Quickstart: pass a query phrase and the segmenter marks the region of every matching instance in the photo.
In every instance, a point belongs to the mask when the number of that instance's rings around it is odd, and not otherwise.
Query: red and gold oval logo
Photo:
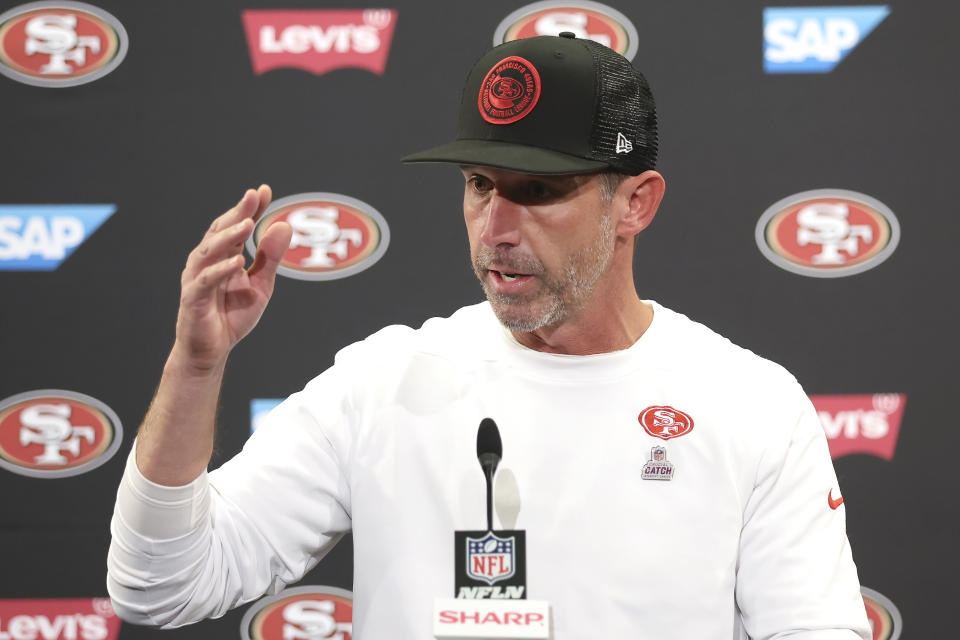
[[[344,195],[329,193],[305,193],[284,198],[273,202],[258,222],[246,247],[251,256],[255,254],[257,246],[264,232],[272,223],[282,220],[288,222],[294,230],[291,243],[278,269],[279,274],[296,279],[309,280],[329,280],[347,277],[369,268],[383,256],[389,244],[389,229],[383,216],[368,204]]]
[[[126,54],[128,43],[127,34],[121,23],[108,13],[94,6],[75,2],[35,2],[17,7],[0,15],[0,73],[26,84],[48,87],[65,87],[88,83],[109,73],[121,63]]]
[[[517,39],[548,35],[556,36],[565,31],[574,33],[577,38],[594,40],[631,59],[637,54],[638,36],[635,28],[628,18],[618,11],[605,5],[590,1],[575,3],[548,1],[530,4],[511,13],[498,25],[494,35],[494,46]]]
[[[893,603],[885,596],[871,589],[861,586],[862,593],[867,615],[872,631],[872,640],[896,640],[900,637],[902,630],[902,621],[901,614]]]
[[[20,475],[44,478],[55,478],[79,475],[100,466],[110,459],[118,449],[122,440],[122,429],[119,418],[107,405],[86,395],[63,390],[38,390],[13,396],[0,402],[0,466]]]
[[[802,192],[779,201],[767,209],[759,219],[755,231],[756,242],[764,256],[781,268],[802,275],[814,277],[839,277],[853,275],[873,268],[888,258],[896,248],[900,235],[899,223],[891,210],[885,205],[872,197],[851,191],[825,189]]]
[[[511,56],[496,63],[488,72],[481,83],[478,98],[478,107],[482,116],[488,123],[501,125],[513,123],[528,115],[536,105],[540,97],[541,83],[539,74],[534,66],[523,57]]]
[[[667,440],[682,436],[690,432],[694,428],[694,423],[690,415],[673,407],[657,405],[646,408],[640,413],[638,420],[648,434],[654,437]]]
[[[352,592],[337,588],[322,586],[307,586],[288,589],[275,596],[262,599],[256,603],[246,612],[241,623],[241,633],[244,640],[287,640],[291,638],[327,638],[339,640],[352,640]]]

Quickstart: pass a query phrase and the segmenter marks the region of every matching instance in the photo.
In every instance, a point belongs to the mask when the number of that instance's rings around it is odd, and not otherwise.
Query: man
[[[213,224],[185,267],[176,341],[121,483],[112,530],[108,585],[116,610],[129,621],[173,627],[222,613],[300,579],[346,531],[353,530],[355,550],[354,631],[358,638],[430,638],[433,597],[453,595],[453,530],[478,529],[484,490],[473,447],[477,423],[488,415],[500,423],[506,454],[500,473],[513,481],[497,488],[498,527],[527,531],[527,594],[551,602],[554,638],[800,638],[808,640],[870,638],[846,530],[825,438],[806,395],[790,374],[663,306],[638,298],[631,273],[634,237],[651,223],[664,193],[664,180],[654,169],[657,145],[655,108],[645,81],[626,60],[602,46],[566,35],[509,42],[486,53],[471,70],[464,89],[457,140],[406,159],[459,163],[465,178],[464,210],[472,261],[489,301],[428,322],[420,330],[391,326],[339,352],[335,364],[275,410],[236,457],[208,475],[215,411],[226,355],[256,323],[270,296],[277,264],[291,240],[288,225],[276,223],[262,237],[254,263],[244,272],[241,246],[270,200],[269,187],[251,191]]]

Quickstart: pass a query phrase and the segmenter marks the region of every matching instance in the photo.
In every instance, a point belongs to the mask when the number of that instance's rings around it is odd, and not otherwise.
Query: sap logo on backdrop
[[[323,586],[305,586],[287,589],[274,596],[261,599],[248,609],[241,622],[241,635],[244,640],[287,640],[306,639],[352,640],[352,592],[338,588]]]
[[[872,633],[872,640],[896,640],[901,636],[903,626],[901,614],[891,600],[878,592],[865,587],[860,587]]]
[[[364,10],[244,10],[242,15],[254,73],[259,75],[273,69],[287,67],[297,68],[319,75],[335,69],[348,67],[365,69],[377,74],[384,72],[398,11],[386,9],[368,9]]]
[[[635,27],[627,17],[618,11],[605,5],[587,0],[579,2],[567,2],[548,0],[527,5],[511,13],[497,26],[494,36],[494,46],[513,40],[544,35],[557,35],[565,31],[574,33],[577,38],[594,40],[616,51],[628,59],[633,59],[638,49],[638,35]]]
[[[0,467],[21,475],[42,478],[59,478],[78,475],[99,467],[110,459],[118,449],[122,440],[122,429],[120,421],[115,412],[105,404],[89,396],[74,392],[48,389],[22,393],[0,401]]]
[[[128,47],[128,38],[123,25],[110,14],[96,7],[78,2],[36,2],[16,7],[0,15],[0,73],[25,84],[47,87],[67,87],[91,82],[111,72],[124,60]]]
[[[272,203],[259,220],[246,247],[251,256],[255,255],[256,248],[265,230],[276,221],[285,220],[294,228],[290,246],[281,262],[278,273],[291,278],[306,280],[328,280],[348,277],[369,268],[383,256],[389,244],[389,229],[383,216],[371,206],[357,199],[335,193],[304,193],[280,199]]]
[[[891,12],[887,6],[844,6],[840,7],[769,7],[764,9],[763,19],[764,31],[764,69],[766,73],[828,73],[865,38]]]
[[[107,219],[117,210],[114,204],[89,204],[85,205],[0,205],[0,270],[50,271],[55,269]]]
[[[871,454],[888,461],[893,459],[906,402],[906,394],[885,394],[839,395],[810,395],[811,399],[827,437],[832,459],[858,453]]]
[[[114,640],[118,637],[121,624],[112,607],[109,598],[71,598],[67,599],[12,599],[0,600],[0,640]]]
[[[899,241],[900,231],[898,220],[888,207],[870,196],[846,190],[823,189],[798,193],[774,203],[761,216],[755,228],[755,239],[762,254],[777,266],[797,274],[823,278],[849,276],[871,269],[886,260],[894,251]]]
[[[251,421],[250,430],[251,434],[257,429],[270,411],[282,402],[282,398],[255,398],[250,400],[250,407]]]

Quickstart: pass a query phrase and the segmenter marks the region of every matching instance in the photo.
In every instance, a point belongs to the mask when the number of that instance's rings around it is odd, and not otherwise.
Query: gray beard
[[[541,261],[533,256],[516,256],[504,251],[483,247],[474,261],[474,271],[483,284],[486,295],[497,318],[506,329],[516,332],[532,332],[546,326],[554,325],[579,313],[586,305],[600,278],[608,269],[613,257],[615,234],[610,216],[606,214],[601,217],[597,235],[593,243],[580,249],[567,257],[561,274],[555,276],[547,274]],[[542,286],[541,290],[530,297],[510,296],[491,290],[484,281],[489,265],[495,264],[540,278]]]

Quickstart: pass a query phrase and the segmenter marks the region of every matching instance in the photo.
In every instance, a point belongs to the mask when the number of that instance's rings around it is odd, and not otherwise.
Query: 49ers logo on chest
[[[280,199],[272,203],[257,223],[253,234],[246,244],[249,254],[254,255],[262,235],[270,225],[281,220],[289,223],[293,230],[291,243],[277,270],[280,275],[303,280],[329,280],[347,277],[369,268],[386,253],[390,236],[387,222],[379,212],[365,202],[343,195],[331,193],[304,193]]]
[[[693,429],[694,423],[690,415],[670,406],[655,405],[645,409],[640,413],[638,420],[648,434],[654,437],[667,440],[685,435]]]
[[[528,115],[538,102],[540,96],[541,84],[539,73],[530,62],[520,56],[511,56],[500,61],[488,72],[481,83],[478,98],[479,111],[484,120],[492,124],[504,125],[518,121]]]

